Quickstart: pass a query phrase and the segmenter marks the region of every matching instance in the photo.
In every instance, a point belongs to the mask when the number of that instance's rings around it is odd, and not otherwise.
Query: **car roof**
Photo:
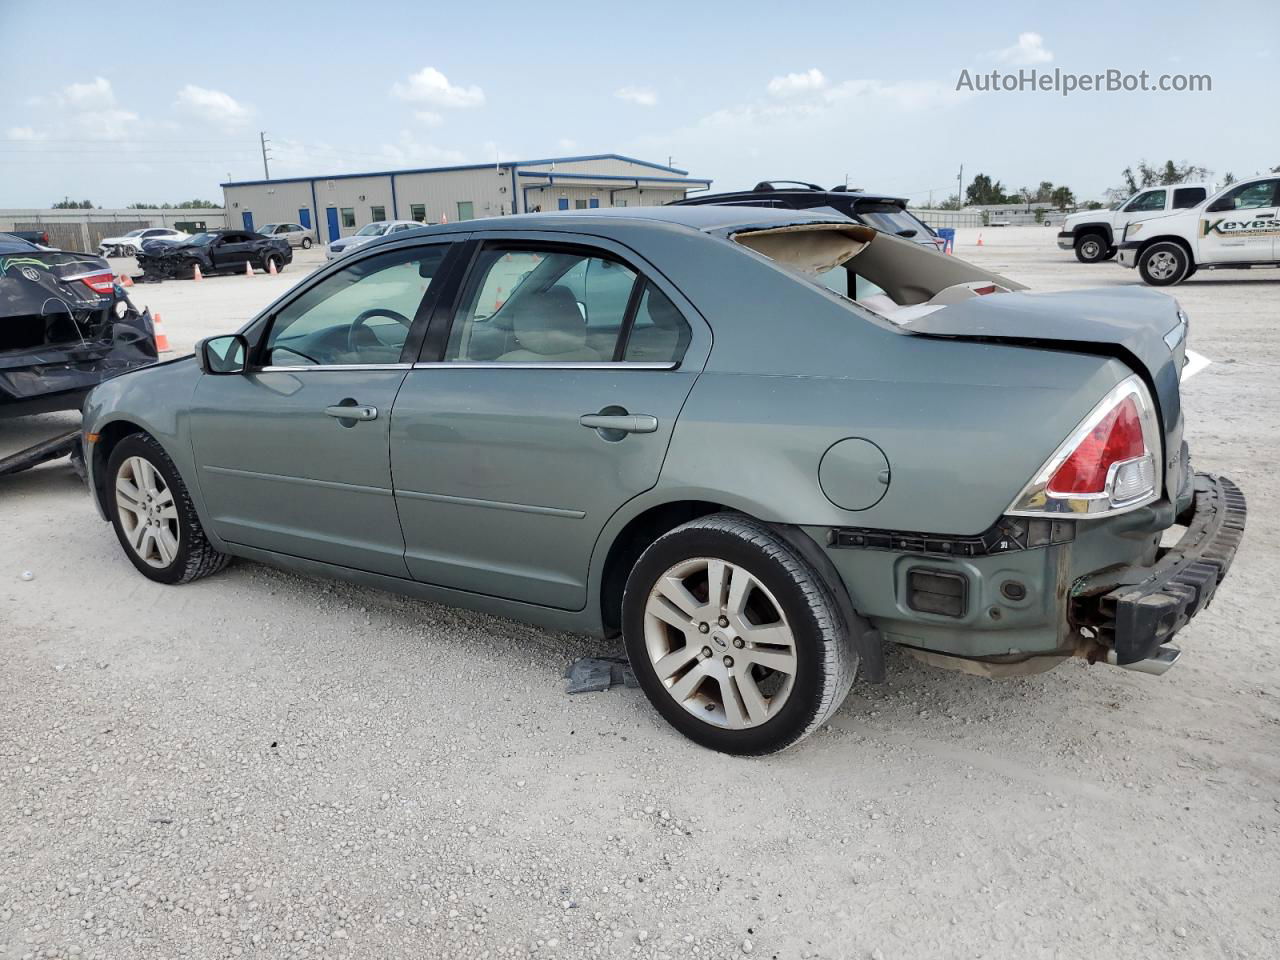
[[[603,227],[624,231],[630,229],[685,229],[714,235],[727,236],[740,231],[812,223],[831,223],[852,226],[848,218],[838,214],[799,210],[709,205],[705,206],[664,205],[649,207],[599,208],[521,214],[469,220],[437,225],[419,225],[419,229],[381,237],[360,248],[366,250],[385,244],[389,245],[425,235],[442,235],[500,230],[580,230],[588,233]]]
[[[906,205],[909,199],[887,193],[868,191],[862,188],[852,189],[836,189],[828,190],[800,187],[785,187],[764,189],[755,188],[748,190],[701,194],[672,202],[672,205],[713,205],[719,203],[731,203],[736,200],[760,200],[786,197],[793,198],[827,198],[836,199],[847,198],[889,201]]]

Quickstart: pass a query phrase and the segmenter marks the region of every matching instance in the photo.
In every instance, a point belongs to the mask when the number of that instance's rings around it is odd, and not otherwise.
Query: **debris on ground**
[[[569,695],[604,691],[621,684],[629,688],[635,688],[639,685],[626,657],[582,657],[570,664],[564,675],[568,682],[567,691]]]

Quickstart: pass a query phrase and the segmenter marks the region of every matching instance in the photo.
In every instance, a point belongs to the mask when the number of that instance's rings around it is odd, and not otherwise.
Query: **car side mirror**
[[[247,370],[249,348],[247,339],[242,334],[233,334],[202,339],[196,346],[196,354],[200,368],[205,374],[218,375],[241,374]]]
[[[1220,212],[1234,210],[1234,204],[1231,200],[1224,198],[1216,201],[1208,206],[1207,212]]]

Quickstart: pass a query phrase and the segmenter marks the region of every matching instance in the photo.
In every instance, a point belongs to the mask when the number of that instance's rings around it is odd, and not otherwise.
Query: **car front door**
[[[392,465],[410,575],[426,583],[568,610],[583,608],[592,549],[604,524],[623,504],[656,483],[677,416],[710,350],[710,330],[680,294],[626,250],[596,238],[566,245],[563,234],[520,233],[497,236],[476,247],[454,311],[439,314],[429,334],[423,358],[405,378],[391,421]]]
[[[202,376],[196,388],[190,420],[200,488],[216,534],[232,543],[405,578],[404,543],[393,497],[388,448],[392,404],[416,353],[437,286],[447,268],[448,243],[405,246],[352,260],[307,286],[256,327],[249,371],[240,375]]]
[[[1280,256],[1277,246],[1280,229],[1278,202],[1280,198],[1280,179],[1267,179],[1237,186],[1220,195],[1207,206],[1199,219],[1199,260],[1209,263],[1257,263],[1271,261]]]
[[[226,234],[218,237],[214,240],[210,255],[214,268],[220,270],[229,270],[242,268],[248,256],[249,245],[249,237],[244,234]]]

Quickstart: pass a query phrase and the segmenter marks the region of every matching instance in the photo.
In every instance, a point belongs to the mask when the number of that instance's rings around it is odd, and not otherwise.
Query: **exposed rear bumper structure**
[[[1193,503],[1179,520],[1188,529],[1176,545],[1163,550],[1151,566],[1127,566],[1099,572],[1081,579],[1073,588],[1070,615],[1073,626],[1094,629],[1101,644],[1111,649],[1106,659],[1112,664],[1151,673],[1162,673],[1176,661],[1179,651],[1164,644],[1209,604],[1230,567],[1243,536],[1247,513],[1244,495],[1230,479],[1208,474],[1195,474]]]

